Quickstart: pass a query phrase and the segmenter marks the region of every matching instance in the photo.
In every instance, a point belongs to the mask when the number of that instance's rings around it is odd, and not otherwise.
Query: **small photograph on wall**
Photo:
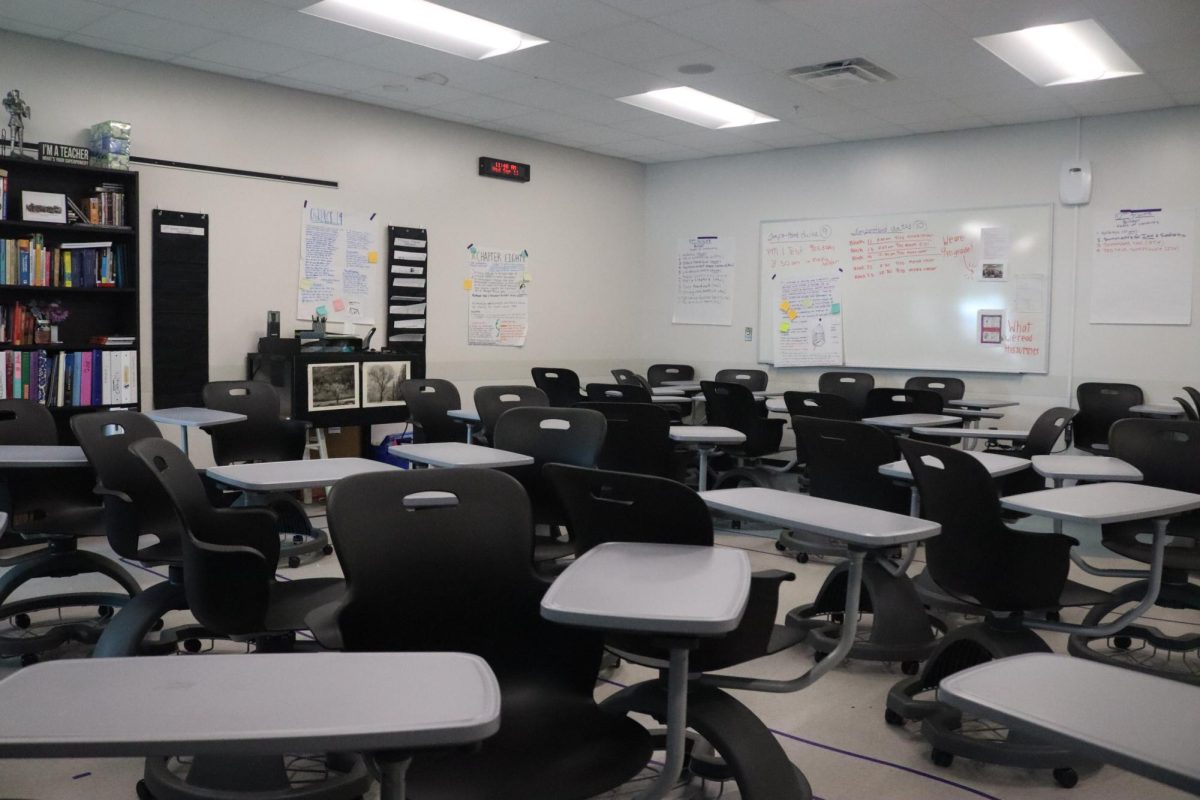
[[[979,280],[990,282],[1003,282],[1007,280],[1007,266],[1006,262],[983,262]]]
[[[364,362],[362,366],[363,407],[374,407],[404,405],[400,390],[400,385],[411,377],[411,361]]]
[[[330,363],[328,364],[309,364],[308,369],[308,411],[326,411],[359,408],[359,365],[355,363]]]

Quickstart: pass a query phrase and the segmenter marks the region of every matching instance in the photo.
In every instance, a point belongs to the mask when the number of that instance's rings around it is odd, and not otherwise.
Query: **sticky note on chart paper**
[[[369,264],[374,264],[378,263],[378,251],[369,251],[367,254],[367,260]]]
[[[835,315],[840,314],[841,310],[841,306],[840,303],[832,303],[831,308],[830,314]]]
[[[463,280],[462,286],[465,291],[470,291],[473,286],[473,280],[468,278]]]
[[[779,326],[779,331],[782,333],[786,333],[790,331],[790,322],[781,322]]]
[[[784,299],[779,306],[780,310],[786,312],[790,310],[790,302]]]
[[[299,281],[299,287],[303,290],[307,290],[312,288],[313,282],[309,279],[306,278]]]
[[[318,306],[315,310],[316,315],[323,317],[328,315],[328,310],[323,304],[322,306]]]
[[[346,305],[343,299],[339,298],[335,298],[332,304],[335,312],[340,312],[345,310]]]
[[[789,319],[794,321],[798,315],[794,309],[787,312]]]

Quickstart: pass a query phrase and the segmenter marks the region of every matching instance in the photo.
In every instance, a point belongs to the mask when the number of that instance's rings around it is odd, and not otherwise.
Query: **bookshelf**
[[[4,213],[0,223],[0,389],[5,397],[15,397],[18,385],[22,396],[47,404],[65,432],[70,414],[109,407],[138,408],[139,364],[137,348],[140,343],[139,317],[138,180],[137,172],[55,164],[0,156],[0,180],[4,180]],[[84,214],[97,213],[96,220],[59,222],[23,220],[22,193],[38,192],[69,197]],[[47,325],[56,325],[57,340],[47,342]],[[112,344],[99,337],[128,337]],[[17,368],[22,373],[19,385],[15,381]]]

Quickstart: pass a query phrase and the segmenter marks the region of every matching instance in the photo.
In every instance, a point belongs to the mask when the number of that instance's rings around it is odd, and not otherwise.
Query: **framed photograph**
[[[1007,266],[1006,262],[983,262],[979,280],[993,282],[1002,282],[1007,280],[1006,274],[1007,270]]]
[[[980,310],[978,315],[979,343],[984,344],[1003,344],[1004,310]]]
[[[308,365],[308,412],[352,409],[359,408],[359,363],[349,363],[316,363]]]
[[[21,202],[22,220],[28,222],[44,222],[65,224],[67,220],[65,195],[61,194],[27,191],[21,191]]]
[[[363,408],[404,405],[399,386],[412,375],[411,361],[380,361],[362,363]]]

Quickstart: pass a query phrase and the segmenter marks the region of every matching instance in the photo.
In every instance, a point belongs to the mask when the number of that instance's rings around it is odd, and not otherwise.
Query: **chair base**
[[[942,679],[959,671],[993,660],[1028,653],[1051,651],[1038,634],[1015,624],[1002,626],[997,620],[963,626],[947,634],[926,662],[920,674],[903,680],[892,687],[887,696],[885,719],[889,724],[900,725],[909,720],[921,720],[921,734],[931,743],[933,763],[946,767],[958,756],[997,765],[1054,770],[1055,779],[1065,787],[1073,785],[1077,778],[1076,769],[1093,767],[1095,763],[1081,758],[1065,748],[1042,744],[1008,731],[1001,737],[997,735],[995,726],[982,720],[980,728],[965,721],[960,711],[935,699],[922,699],[917,696],[934,691]]]
[[[70,640],[87,644],[96,643],[114,608],[121,606],[140,593],[140,587],[128,572],[117,563],[91,552],[77,550],[74,538],[53,541],[50,547],[34,557],[18,562],[0,577],[0,619],[23,617],[38,611],[89,606],[98,606],[99,618],[93,621],[68,623],[54,626],[46,633],[36,636],[0,636],[0,657],[20,656],[25,657],[57,647]],[[4,602],[24,584],[39,578],[61,578],[93,573],[104,575],[118,584],[125,593],[82,593],[42,596],[10,603]]]
[[[867,636],[853,644],[848,657],[863,660],[901,662],[905,674],[915,674],[919,662],[925,661],[936,647],[938,634],[947,630],[945,622],[926,611],[911,580],[905,575],[893,575],[875,561],[864,563],[860,601],[860,612],[873,615],[872,623],[859,629]],[[836,649],[841,630],[840,617],[845,605],[848,564],[843,562],[835,567],[827,577],[814,602],[796,607],[787,613],[787,626],[810,631],[806,640],[819,654],[826,655]]]
[[[131,656],[174,652],[180,642],[188,643],[202,639],[220,638],[198,625],[185,625],[159,632],[152,642],[147,642],[147,638],[165,614],[174,610],[187,610],[187,603],[181,574],[177,576],[177,568],[171,567],[172,577],[144,590],[124,605],[103,631],[92,653],[93,658]]]
[[[1071,655],[1200,686],[1200,634],[1193,633],[1171,636],[1150,625],[1139,623],[1129,625],[1110,637],[1086,637],[1076,634],[1069,637],[1068,650]],[[1135,603],[1146,595],[1147,581],[1137,581],[1113,590],[1110,600],[1092,607],[1084,618],[1083,625],[1098,625],[1109,614],[1127,603]],[[1170,608],[1200,610],[1200,586],[1185,582],[1179,583],[1163,583],[1156,605]],[[1164,658],[1152,658],[1160,651],[1166,654]],[[1152,653],[1144,652],[1151,647]]]
[[[171,768],[171,759],[166,757],[148,758],[145,763],[144,780],[137,785],[137,792],[140,800],[352,800],[365,794],[372,782],[361,758],[351,754],[328,755],[328,777],[323,781],[307,781],[295,785],[287,779],[284,756],[212,756],[195,758],[185,777],[178,776]]]
[[[791,762],[775,737],[756,715],[732,696],[719,689],[692,684],[688,689],[687,725],[715,749],[739,790],[742,800],[812,800],[812,790],[803,774]],[[652,680],[623,689],[600,704],[602,708],[619,714],[644,713],[663,723],[667,715],[667,693],[662,681]]]

